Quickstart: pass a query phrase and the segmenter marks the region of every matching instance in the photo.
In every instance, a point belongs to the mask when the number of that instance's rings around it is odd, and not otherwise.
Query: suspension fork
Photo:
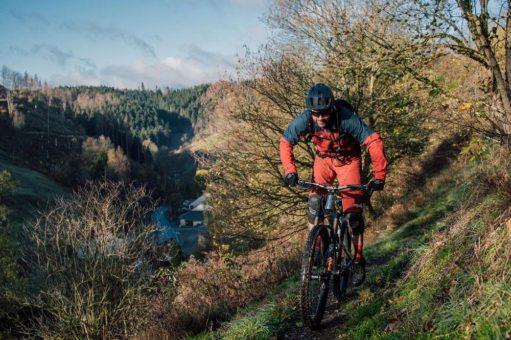
[[[331,222],[329,230],[330,234],[330,241],[329,246],[327,252],[327,265],[324,270],[324,274],[328,275],[332,274],[336,274],[338,273],[337,269],[337,265],[338,257],[336,254],[339,250],[338,229],[338,224],[339,220],[338,218],[338,214],[332,213],[329,217],[329,221]]]

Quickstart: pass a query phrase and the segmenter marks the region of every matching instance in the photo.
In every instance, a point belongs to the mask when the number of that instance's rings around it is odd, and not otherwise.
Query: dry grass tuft
[[[177,338],[197,333],[218,326],[219,322],[227,320],[240,308],[244,307],[251,301],[260,299],[279,283],[298,272],[301,259],[302,235],[297,234],[292,240],[283,244],[272,243],[264,249],[253,251],[245,255],[235,256],[223,249],[218,249],[209,253],[205,263],[192,259],[183,265],[176,274],[177,284],[175,294],[162,299],[157,302],[159,306],[155,309],[157,319],[162,321],[159,325],[155,325],[144,334],[143,338],[166,337]]]

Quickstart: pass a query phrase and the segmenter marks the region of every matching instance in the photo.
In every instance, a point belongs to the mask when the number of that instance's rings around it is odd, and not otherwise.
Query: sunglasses
[[[325,117],[330,115],[331,111],[329,110],[320,110],[322,111],[311,110],[311,114],[315,117]]]

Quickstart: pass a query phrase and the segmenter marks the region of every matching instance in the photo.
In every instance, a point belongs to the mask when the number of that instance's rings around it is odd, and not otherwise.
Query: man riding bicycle
[[[383,190],[386,173],[387,162],[382,140],[379,134],[365,124],[355,113],[353,109],[347,102],[340,100],[335,100],[331,89],[326,84],[318,83],[310,88],[306,97],[307,109],[295,118],[288,126],[280,140],[280,157],[284,171],[284,180],[287,185],[294,186],[298,183],[298,176],[293,153],[293,148],[302,138],[310,137],[316,146],[316,155],[313,167],[312,182],[325,185],[331,185],[337,177],[339,185],[356,185],[361,184],[361,143],[367,147],[372,162],[374,179],[369,187],[373,190]],[[353,235],[353,242],[355,250],[355,258],[353,278],[353,284],[359,286],[365,279],[365,260],[362,253],[363,243],[364,221],[362,215],[362,191],[352,191],[342,193],[342,203],[343,211],[347,216]],[[322,198],[325,193],[319,190],[313,190],[309,193],[308,208],[308,215],[309,227],[312,227],[316,217],[323,218],[322,203]]]

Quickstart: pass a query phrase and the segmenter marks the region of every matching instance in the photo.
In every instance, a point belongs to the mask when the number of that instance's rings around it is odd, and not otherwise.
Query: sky
[[[37,74],[40,80],[47,81],[51,86],[66,85],[104,85],[122,88],[138,88],[143,81],[146,88],[162,87],[181,88],[224,79],[234,76],[238,58],[244,55],[245,46],[254,50],[267,41],[268,33],[262,19],[269,9],[270,0],[63,0],[0,0],[0,64],[22,73]]]

